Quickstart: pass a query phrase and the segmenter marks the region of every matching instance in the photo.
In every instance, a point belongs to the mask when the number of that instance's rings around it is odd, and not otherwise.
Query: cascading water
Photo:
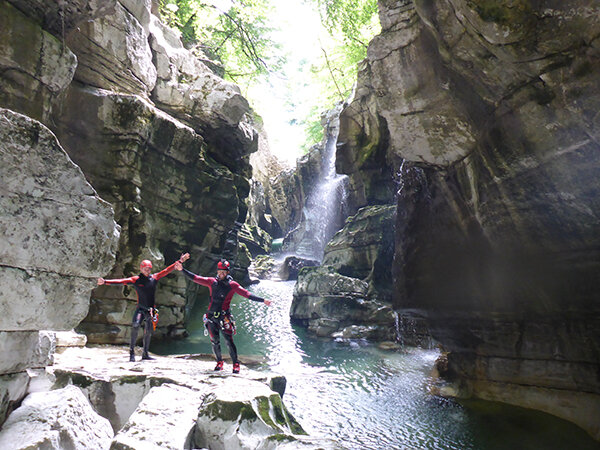
[[[343,208],[339,206],[344,204],[346,192],[345,187],[347,176],[337,174],[335,168],[336,149],[339,130],[339,117],[343,105],[339,106],[331,111],[327,121],[325,142],[322,157],[322,167],[321,176],[308,197],[303,212],[303,219],[296,231],[295,236],[296,245],[294,251],[297,255],[318,260],[322,260],[325,247],[334,234],[341,228],[343,217],[342,218]]]

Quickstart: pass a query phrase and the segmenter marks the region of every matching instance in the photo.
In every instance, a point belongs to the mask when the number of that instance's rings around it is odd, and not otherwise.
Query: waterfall
[[[336,149],[339,130],[339,116],[342,109],[341,104],[329,113],[325,130],[326,134],[322,155],[322,168],[320,176],[313,189],[309,195],[305,204],[302,221],[297,230],[295,251],[297,255],[322,261],[324,250],[328,242],[341,227],[343,219],[342,215],[346,198],[346,184],[347,176],[337,174],[335,168]]]

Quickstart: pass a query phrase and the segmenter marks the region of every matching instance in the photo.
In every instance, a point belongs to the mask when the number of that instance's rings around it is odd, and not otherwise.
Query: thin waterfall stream
[[[292,251],[296,255],[321,261],[325,247],[331,238],[341,226],[343,210],[342,206],[345,199],[345,186],[346,176],[337,174],[335,165],[337,142],[339,131],[339,116],[342,109],[340,105],[330,112],[325,129],[326,136],[322,152],[321,178],[316,181],[313,189],[308,196],[303,212],[303,218],[296,232],[295,246]]]

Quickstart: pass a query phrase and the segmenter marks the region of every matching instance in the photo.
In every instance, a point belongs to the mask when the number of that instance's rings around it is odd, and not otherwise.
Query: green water
[[[232,307],[238,330],[235,340],[240,355],[259,355],[265,357],[264,367],[287,376],[287,386],[283,401],[309,434],[332,438],[352,449],[478,449],[486,450],[517,449],[579,450],[600,449],[600,444],[594,441],[582,430],[568,422],[543,413],[491,402],[475,401],[462,404],[428,394],[429,375],[438,351],[405,347],[402,351],[384,351],[363,341],[338,342],[311,337],[301,328],[290,325],[289,314],[294,282],[263,281],[249,290],[274,301],[274,306],[270,307],[236,296]],[[151,350],[159,354],[211,353],[209,338],[205,336],[201,318],[204,306],[200,304],[189,325],[190,336],[186,340],[154,344]],[[222,339],[224,355],[228,351]]]

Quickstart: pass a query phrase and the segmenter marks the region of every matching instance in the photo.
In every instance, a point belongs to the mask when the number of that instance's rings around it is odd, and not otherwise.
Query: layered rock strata
[[[98,192],[115,207],[117,222],[124,228],[118,250],[118,265],[103,274],[108,278],[135,275],[140,259],[150,259],[159,269],[173,261],[184,251],[192,253],[192,270],[205,274],[214,272],[216,260],[224,256],[234,263],[234,277],[248,282],[247,268],[250,263],[248,249],[238,241],[238,235],[247,214],[251,172],[248,155],[257,147],[257,134],[253,127],[249,106],[236,86],[217,77],[190,52],[183,48],[178,35],[151,15],[151,1],[88,2],[84,5],[77,0],[66,1],[56,7],[14,0],[0,7],[2,42],[0,46],[0,106],[7,106],[41,120],[55,131],[61,143]],[[103,288],[95,291],[90,316],[82,327],[93,342],[126,342],[135,299],[132,289]],[[190,310],[198,295],[198,289],[173,276],[160,283],[158,304],[162,306],[159,336],[178,336],[184,334],[185,311]],[[268,238],[256,230],[250,234],[267,247]]]
[[[347,338],[366,338],[374,340],[395,340],[397,318],[391,306],[391,269],[394,252],[394,239],[393,232],[395,206],[375,206],[362,208],[356,215],[348,218],[343,229],[336,233],[325,249],[322,266],[317,268],[307,267],[300,270],[290,313],[291,318],[319,336],[333,336]]]
[[[0,423],[4,420],[11,408],[23,398],[30,380],[26,369],[50,365],[55,348],[54,334],[38,331],[47,329],[69,330],[79,323],[88,312],[90,291],[94,285],[95,278],[110,268],[114,262],[119,231],[110,205],[99,198],[93,188],[88,184],[79,168],[72,162],[50,130],[36,120],[0,107],[0,176],[2,183],[0,190],[0,233],[3,237],[0,246],[0,277],[2,281],[0,292],[0,344],[3,356],[0,366]]]
[[[354,102],[342,113],[338,167],[350,175],[355,208],[377,200],[382,194],[372,174],[388,174],[379,185],[399,183],[394,272],[395,305],[426,319],[434,337],[449,351],[447,377],[460,384],[459,393],[541,409],[573,421],[600,439],[597,417],[600,412],[600,386],[596,375],[600,361],[600,315],[595,284],[599,267],[598,217],[600,124],[597,111],[600,105],[600,7],[586,2],[495,2],[452,0],[437,2],[380,0],[382,31],[370,44]]]

